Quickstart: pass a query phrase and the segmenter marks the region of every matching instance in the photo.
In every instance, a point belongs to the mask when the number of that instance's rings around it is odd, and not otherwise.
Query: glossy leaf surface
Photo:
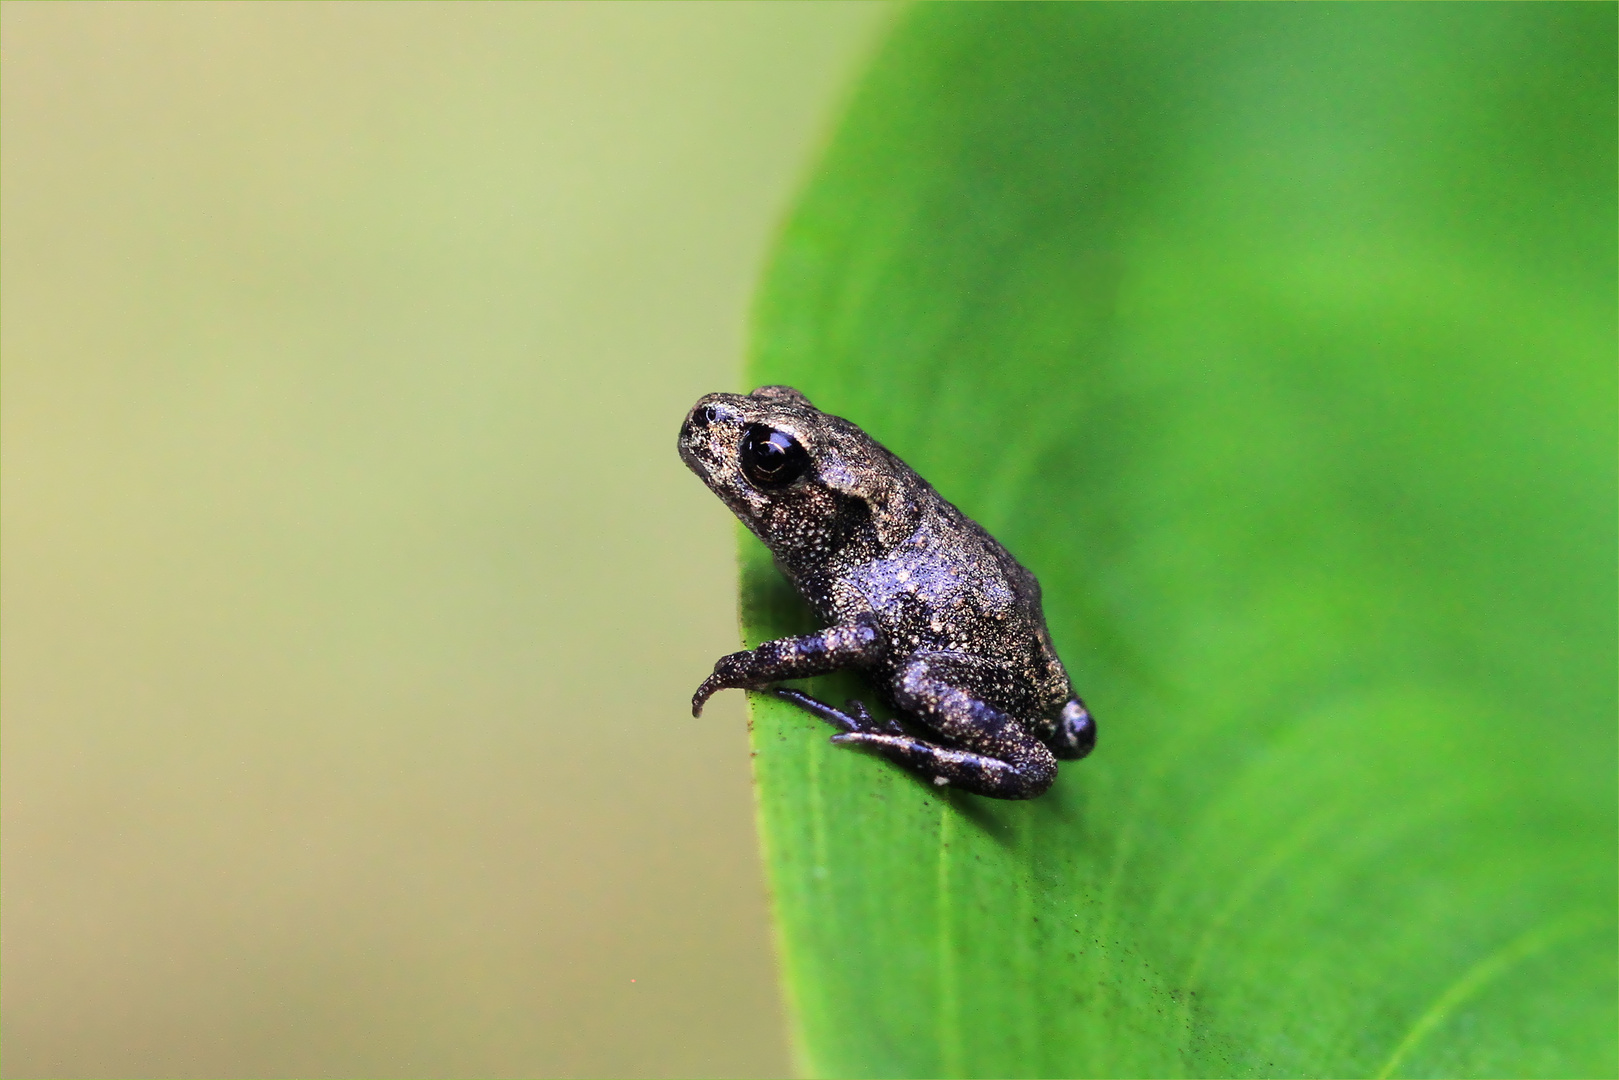
[[[866,428],[995,534],[1042,579],[1053,638],[1100,723],[1100,747],[1042,799],[1019,805],[935,792],[885,761],[828,745],[826,727],[773,700],[752,701],[762,829],[804,1068],[820,1075],[1614,1075],[1616,1067],[1615,8],[1610,5],[1083,5],[927,5],[913,12],[874,64],[784,234],[760,301],[749,385],[786,382]],[[756,541],[743,538],[744,629],[749,645],[812,626]],[[873,693],[851,675],[811,684],[830,700]]]

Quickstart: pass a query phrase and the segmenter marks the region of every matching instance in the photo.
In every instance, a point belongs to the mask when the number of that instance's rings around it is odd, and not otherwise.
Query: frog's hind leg
[[[873,718],[862,701],[855,699],[848,700],[843,711],[792,688],[776,687],[768,691],[775,696],[798,705],[812,715],[839,728],[845,733],[860,732],[882,732],[899,735],[905,734],[903,728],[894,720],[878,721]]]
[[[922,657],[908,665],[894,684],[895,703],[955,746],[942,746],[901,733],[853,731],[833,736],[834,743],[868,746],[932,781],[937,786],[954,786],[980,795],[1006,799],[1029,799],[1045,793],[1057,775],[1056,759],[1049,749],[1012,717],[950,684],[948,666]]]

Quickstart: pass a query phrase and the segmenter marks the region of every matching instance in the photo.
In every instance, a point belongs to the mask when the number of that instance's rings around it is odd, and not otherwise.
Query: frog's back
[[[971,643],[972,654],[990,664],[1012,684],[1003,701],[993,690],[986,689],[987,700],[1017,714],[1029,711],[1042,715],[1055,714],[1073,694],[1069,677],[1053,646],[1043,611],[1042,592],[1036,577],[983,528],[953,506],[949,506],[984,547],[988,562],[994,560],[996,586],[980,591],[979,596],[993,599],[977,622],[978,631]]]
[[[1067,676],[1051,645],[1042,612],[1040,587],[1033,575],[979,525],[935,493],[910,538],[877,558],[847,562],[827,595],[834,607],[822,613],[831,622],[863,617],[875,619],[888,645],[878,673],[896,677],[913,658],[926,655],[951,662],[978,673],[979,690],[991,704],[1015,713],[1046,712],[1060,707],[1070,694]]]

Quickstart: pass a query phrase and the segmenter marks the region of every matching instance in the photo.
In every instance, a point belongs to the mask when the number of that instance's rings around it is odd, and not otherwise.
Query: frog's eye
[[[801,477],[808,471],[810,463],[808,454],[799,442],[787,433],[761,424],[749,425],[744,435],[740,456],[743,473],[755,486],[767,489],[785,487]]]

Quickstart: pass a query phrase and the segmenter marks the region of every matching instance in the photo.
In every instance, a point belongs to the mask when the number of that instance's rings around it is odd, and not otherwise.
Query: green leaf
[[[827,744],[828,728],[773,699],[752,701],[761,824],[795,1029],[805,1070],[822,1075],[1615,1075],[1616,1009],[1615,9],[1613,5],[922,5],[878,58],[786,230],[760,300],[751,384],[786,382],[869,430],[998,537],[1042,579],[1053,637],[1100,724],[1100,746],[1041,799],[1018,805],[935,791],[883,760]],[[757,543],[743,540],[744,628],[749,645],[813,625]],[[829,699],[874,694],[851,675],[814,684]]]

